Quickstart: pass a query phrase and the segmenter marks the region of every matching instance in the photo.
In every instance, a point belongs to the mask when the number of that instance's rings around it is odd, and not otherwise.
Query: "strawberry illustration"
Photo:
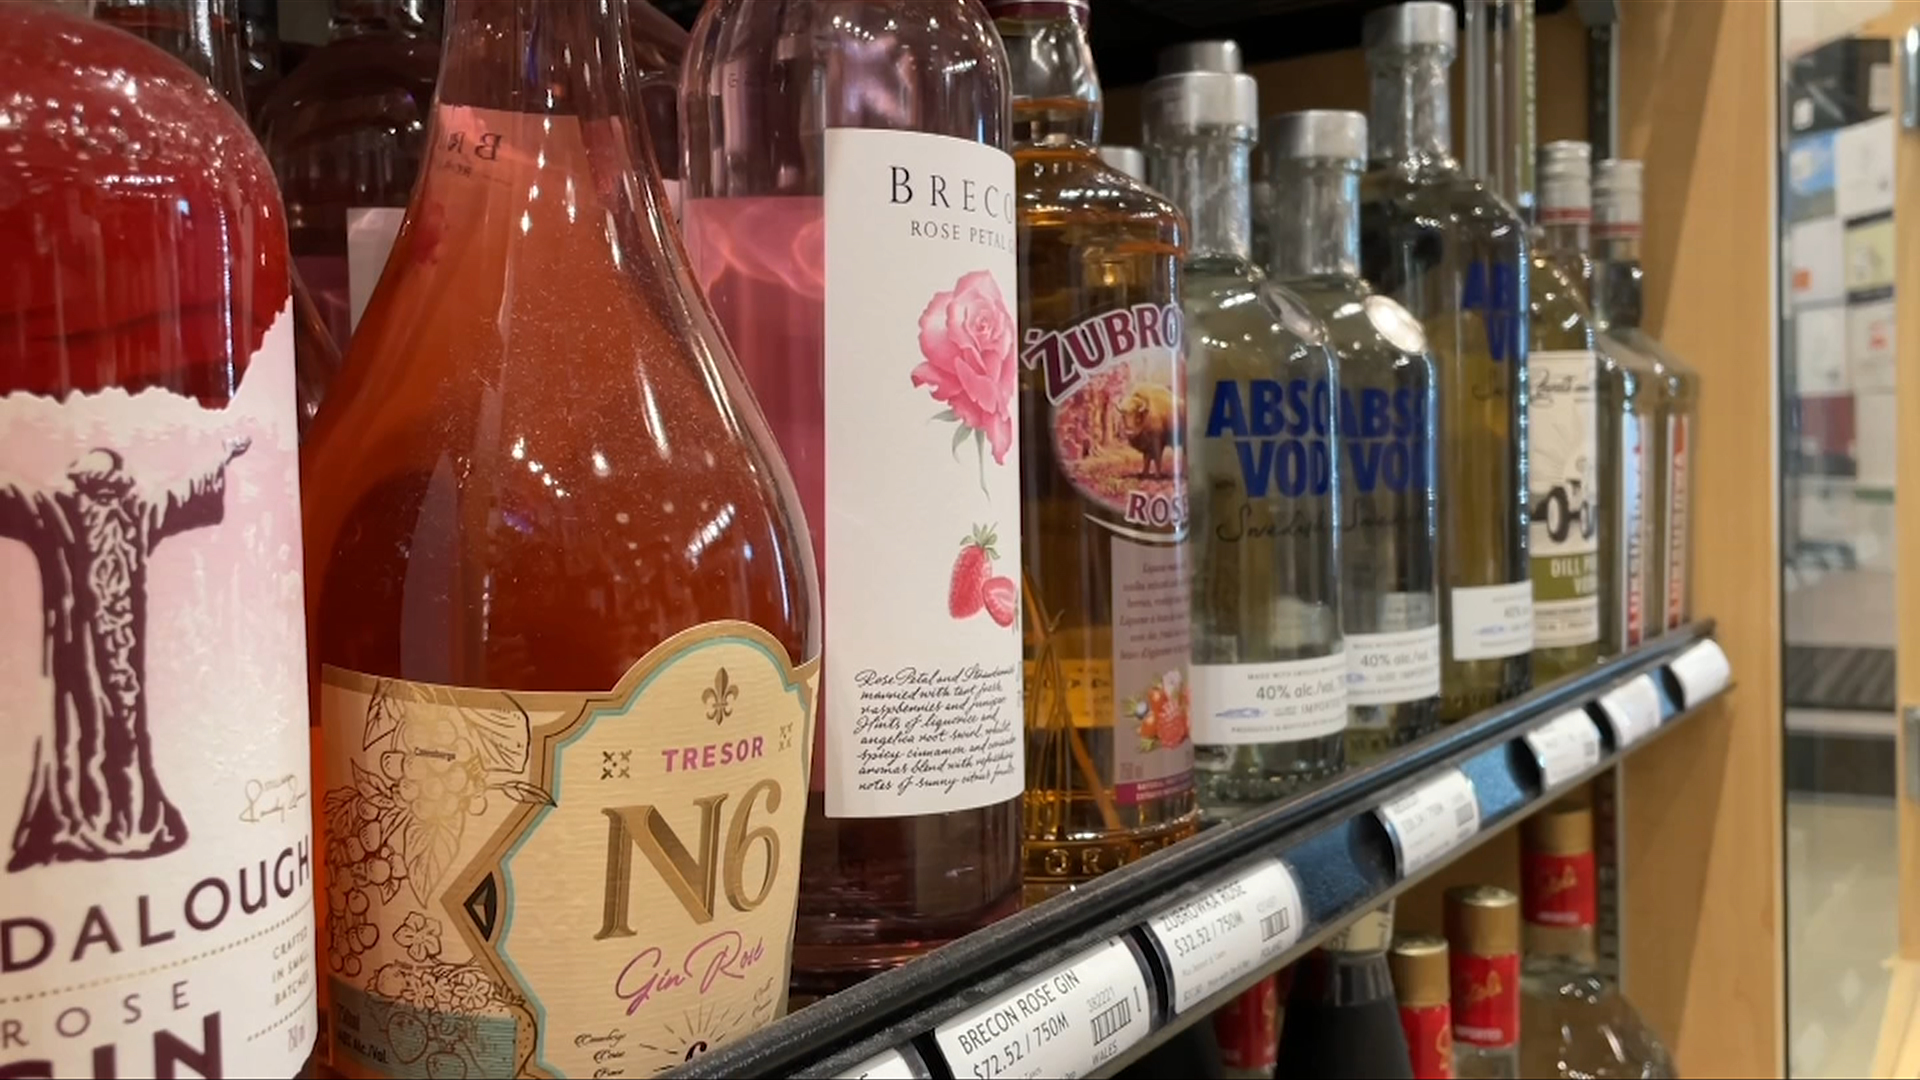
[[[1012,626],[1018,610],[1018,596],[1015,584],[1007,577],[999,576],[988,579],[983,586],[984,606],[994,622],[1003,627]]]
[[[979,613],[985,604],[984,588],[992,574],[992,560],[998,557],[995,548],[997,536],[991,526],[977,525],[972,534],[961,541],[961,551],[953,566],[949,597],[949,610],[954,619],[964,619]]]

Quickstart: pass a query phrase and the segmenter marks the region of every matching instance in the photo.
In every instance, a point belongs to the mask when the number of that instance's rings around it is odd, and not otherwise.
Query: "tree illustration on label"
[[[971,439],[976,447],[982,492],[986,492],[985,469],[987,449],[991,449],[995,465],[1004,465],[1013,440],[1013,399],[1016,386],[1016,322],[990,272],[974,271],[961,276],[952,291],[935,293],[920,317],[918,342],[924,360],[911,370],[911,384],[927,387],[935,400],[948,408],[932,417],[934,421],[956,423],[952,448],[957,460],[958,449]]]
[[[71,464],[63,485],[43,490],[0,478],[0,535],[24,543],[36,559],[42,584],[45,665],[54,683],[52,733],[35,741],[32,776],[7,865],[9,873],[60,862],[154,857],[178,850],[188,839],[187,822],[166,795],[154,767],[146,686],[148,558],[163,539],[186,531],[219,524],[223,518],[227,466],[250,447],[250,439],[229,440],[224,457],[212,468],[182,485],[157,493],[142,492],[117,451],[96,447]]]

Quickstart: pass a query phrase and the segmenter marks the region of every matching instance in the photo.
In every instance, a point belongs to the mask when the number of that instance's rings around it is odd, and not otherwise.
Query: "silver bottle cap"
[[[1642,222],[1643,163],[1637,160],[1621,159],[1608,159],[1595,164],[1593,177],[1596,229],[1602,235],[1637,235]]]
[[[1542,223],[1586,220],[1592,210],[1591,148],[1587,143],[1573,140],[1557,140],[1544,144],[1539,151],[1540,210]]]
[[[1315,109],[1285,113],[1267,118],[1262,129],[1262,138],[1268,162],[1274,164],[1294,160],[1321,159],[1362,162],[1368,158],[1367,119],[1362,113],[1352,111]]]
[[[1257,123],[1257,84],[1250,75],[1208,71],[1191,71],[1157,77],[1147,84],[1143,109],[1143,128],[1150,141],[1157,135],[1177,135],[1207,128],[1245,127],[1250,138]]]
[[[1413,0],[1415,1],[1372,11],[1365,18],[1363,24],[1363,42],[1366,48],[1432,46],[1444,47],[1450,55],[1456,50],[1458,37],[1455,12],[1452,6],[1440,0]]]
[[[1158,72],[1162,75],[1201,71],[1206,71],[1236,74],[1244,71],[1241,50],[1237,42],[1230,40],[1210,40],[1181,43],[1163,48],[1158,55]]]
[[[1102,145],[1098,147],[1098,155],[1109,166],[1137,180],[1144,182],[1146,170],[1144,155],[1138,148],[1121,145]]]

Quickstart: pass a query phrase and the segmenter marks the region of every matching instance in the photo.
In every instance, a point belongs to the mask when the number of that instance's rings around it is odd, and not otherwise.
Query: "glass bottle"
[[[1604,538],[1600,529],[1597,390],[1598,362],[1579,275],[1564,274],[1549,253],[1578,246],[1591,207],[1575,201],[1584,186],[1561,183],[1561,177],[1588,172],[1586,144],[1561,141],[1548,144],[1539,157],[1544,182],[1540,202],[1540,225],[1530,252],[1529,295],[1530,330],[1528,416],[1530,507],[1530,554],[1534,584],[1535,632],[1534,675],[1542,682],[1589,667],[1598,660],[1601,629],[1599,607],[1599,552]]]
[[[1392,936],[1392,904],[1362,916],[1321,947],[1294,964],[1292,985],[1286,1005],[1277,1057],[1276,1075],[1284,1077],[1363,1077],[1390,1080],[1412,1080],[1411,1058],[1400,1021],[1388,952]]]
[[[236,0],[95,0],[92,9],[94,17],[160,46],[199,74],[243,117],[249,115],[245,86],[244,40]],[[335,341],[305,283],[297,261],[291,279],[293,302],[296,382],[300,429],[303,436],[341,360]],[[287,223],[292,236],[292,214]]]
[[[322,722],[327,922],[323,940],[335,1068],[349,1075],[589,1075],[616,1037],[629,1073],[655,1074],[769,1022],[786,1006],[820,631],[812,558],[790,477],[695,282],[637,129],[624,5],[572,0],[496,0],[453,5],[420,182],[342,371],[306,445],[304,508],[315,710]],[[672,973],[696,969],[728,977],[684,982]]]
[[[1611,336],[1653,360],[1656,388],[1656,415],[1650,448],[1653,461],[1654,549],[1650,552],[1647,628],[1649,638],[1691,620],[1692,485],[1698,418],[1699,377],[1695,370],[1642,328],[1642,271],[1639,254],[1642,220],[1642,163],[1630,160],[1600,161],[1593,177],[1598,211],[1596,238],[1599,243],[1598,285]]]
[[[270,168],[243,120],[198,75],[150,44],[50,4],[0,4],[0,69],[7,72],[6,120],[0,131],[0,355],[0,732],[0,835],[7,837],[1,1074],[26,1076],[296,1076],[316,1036],[306,694],[293,332],[285,222]]]
[[[1528,564],[1527,407],[1527,322],[1520,309],[1529,291],[1525,231],[1511,210],[1460,170],[1451,155],[1447,74],[1457,36],[1452,7],[1444,3],[1422,0],[1370,12],[1363,24],[1372,89],[1368,173],[1362,178],[1361,268],[1368,281],[1406,307],[1423,324],[1436,367],[1441,445],[1433,491],[1438,505],[1442,648],[1442,720],[1458,720],[1529,690],[1534,632],[1533,593]]]
[[[244,31],[237,0],[93,0],[93,17],[149,41],[183,62],[211,84],[243,117],[248,116],[245,76],[248,69]]]
[[[1059,891],[1190,835],[1197,826],[1190,719],[1186,476],[1182,446],[1186,427],[1181,288],[1186,226],[1171,203],[1098,159],[1102,99],[1086,34],[1087,0],[990,0],[1012,69],[1020,273],[1023,591],[1028,745],[1025,870],[1030,896]]]
[[[1265,123],[1267,171],[1278,204],[1289,209],[1272,217],[1268,268],[1326,327],[1340,366],[1341,596],[1348,677],[1348,754],[1352,764],[1362,764],[1427,733],[1439,725],[1441,647],[1436,575],[1437,509],[1430,480],[1435,474],[1435,371],[1421,326],[1398,302],[1377,293],[1359,274],[1358,180],[1367,155],[1367,119],[1354,112],[1304,111],[1272,117]]]
[[[1520,1035],[1519,900],[1508,890],[1491,886],[1463,886],[1448,889],[1445,895],[1445,925],[1448,938],[1455,1074],[1463,1080],[1509,1080],[1521,1076],[1517,1043]]]
[[[683,166],[679,122],[680,80],[689,34],[649,0],[628,0],[629,26],[638,92],[639,110],[644,119],[651,147],[670,202],[678,215],[681,205],[680,186]]]
[[[1674,1065],[1664,1045],[1635,1009],[1595,968],[1596,883],[1591,812],[1583,806],[1562,801],[1533,815],[1524,822],[1522,890],[1525,925],[1525,957],[1522,970],[1521,1074],[1529,1077],[1564,1078],[1673,1078]]]
[[[1242,73],[1244,69],[1242,51],[1236,41],[1215,39],[1185,42],[1161,48],[1157,57],[1157,74],[1168,75],[1197,71],[1211,71],[1232,74]],[[1261,164],[1257,156],[1250,169],[1249,192],[1251,223],[1249,234],[1249,261],[1256,267],[1264,267],[1267,261],[1268,245],[1267,231],[1272,205],[1271,187],[1261,172]],[[1255,141],[1263,146],[1266,142],[1265,131],[1259,131]]]
[[[440,54],[439,20],[425,0],[331,0],[330,38],[287,76],[261,106],[256,125],[280,179],[289,214],[295,257],[336,342],[348,343],[383,268],[426,151],[427,127]]]
[[[1024,780],[1019,587],[1021,437],[1015,413],[1017,268],[1006,56],[983,10],[968,0],[718,0],[697,21],[685,69],[686,227],[695,269],[795,472],[823,579],[826,640],[821,729],[808,820],[796,954],[796,993],[824,995],[1009,914],[1020,905],[1020,801]]]
[[[1280,981],[1278,975],[1269,975],[1214,1012],[1211,1025],[1220,1049],[1223,1080],[1271,1080],[1275,1076],[1280,1014]]]
[[[244,58],[243,79],[249,103],[264,102],[282,74],[279,51],[278,28],[278,5],[276,0],[240,0],[239,7]]]
[[[1454,1080],[1449,953],[1446,939],[1430,935],[1396,936],[1387,957],[1399,1006],[1401,1023],[1410,1052],[1413,1080]]]
[[[1577,142],[1554,142],[1544,149],[1540,174],[1543,178],[1540,256],[1566,281],[1571,283],[1591,313],[1597,349],[1598,487],[1592,503],[1599,521],[1599,617],[1602,654],[1612,655],[1638,645],[1645,637],[1647,571],[1652,550],[1651,514],[1652,462],[1650,441],[1655,378],[1652,360],[1608,332],[1610,324],[1589,249],[1592,197],[1588,146]]]
[[[1113,144],[1103,144],[1097,149],[1101,160],[1114,169],[1137,181],[1145,183],[1147,174],[1144,152],[1135,147]]]
[[[1337,362],[1325,346],[1326,332],[1293,296],[1273,284],[1249,261],[1249,164],[1257,118],[1257,85],[1245,74],[1193,69],[1149,81],[1143,107],[1150,182],[1184,212],[1191,228],[1182,297],[1187,337],[1189,547],[1192,563],[1192,706],[1195,776],[1204,813],[1227,820],[1336,774],[1345,766],[1346,666],[1341,633],[1339,545],[1341,469]]]

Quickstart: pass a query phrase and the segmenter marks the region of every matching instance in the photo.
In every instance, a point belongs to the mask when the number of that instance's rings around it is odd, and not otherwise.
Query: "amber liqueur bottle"
[[[786,1007],[817,665],[819,614],[813,564],[791,479],[696,286],[636,122],[624,5],[556,0],[471,0],[452,6],[423,175],[307,453],[305,514],[317,711],[323,728],[327,929],[320,944],[331,999],[332,1066],[362,1076],[653,1075],[772,1020]]]
[[[315,1039],[312,874],[294,383],[294,338],[284,217],[268,165],[241,118],[191,69],[144,41],[47,4],[0,4],[0,237],[0,435],[0,793],[0,1076],[294,1076]]]
[[[1174,206],[1098,157],[1102,99],[1086,34],[1086,0],[996,0],[988,5],[1007,47],[1014,94],[1014,150],[1018,195],[1021,468],[1027,743],[1026,876],[1030,896],[1061,890],[1191,834],[1198,824],[1189,705],[1189,585],[1181,285],[1186,226]]]

